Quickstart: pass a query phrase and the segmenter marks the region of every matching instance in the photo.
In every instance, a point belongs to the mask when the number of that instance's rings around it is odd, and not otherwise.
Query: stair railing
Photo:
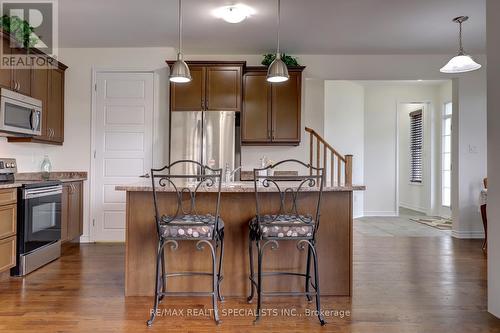
[[[321,136],[311,128],[305,127],[306,132],[310,134],[309,161],[310,165],[323,168],[328,178],[324,180],[332,186],[339,186],[352,187],[352,155],[342,155],[338,152]]]

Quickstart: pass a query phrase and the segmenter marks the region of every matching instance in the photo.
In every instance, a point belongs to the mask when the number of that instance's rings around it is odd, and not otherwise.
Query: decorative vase
[[[50,178],[50,173],[52,169],[52,166],[49,158],[48,155],[45,155],[43,160],[41,164],[41,167],[42,179],[47,180]]]

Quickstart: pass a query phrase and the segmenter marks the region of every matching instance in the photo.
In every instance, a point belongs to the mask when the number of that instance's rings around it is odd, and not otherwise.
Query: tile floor
[[[450,237],[452,232],[437,229],[411,220],[409,219],[413,217],[426,216],[419,212],[400,207],[400,215],[397,217],[363,217],[354,220],[353,229],[355,234],[359,234],[367,236],[396,237]]]

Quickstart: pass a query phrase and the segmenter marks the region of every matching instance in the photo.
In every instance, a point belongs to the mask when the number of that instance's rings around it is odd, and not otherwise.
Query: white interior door
[[[94,241],[125,241],[125,211],[126,197],[125,192],[115,191],[115,186],[121,184],[136,183],[143,179],[139,177],[148,172],[152,165],[153,110],[154,106],[153,97],[153,73],[144,73],[104,72],[96,74],[96,83],[94,133],[94,183],[93,232]]]

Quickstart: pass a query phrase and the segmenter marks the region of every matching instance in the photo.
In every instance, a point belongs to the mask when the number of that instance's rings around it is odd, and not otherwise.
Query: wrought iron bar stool
[[[253,169],[256,200],[256,215],[249,223],[249,244],[251,295],[247,299],[249,303],[253,300],[256,288],[257,294],[257,309],[255,322],[259,320],[261,314],[262,296],[293,296],[304,295],[310,303],[315,296],[318,318],[322,326],[326,323],[321,313],[320,296],[319,271],[316,247],[316,234],[319,227],[320,217],[320,208],[324,179],[324,168],[316,168],[297,160],[290,159],[282,161],[264,168]],[[262,263],[265,248],[270,245],[273,250],[279,247],[279,241],[296,241],[297,250],[303,251],[307,245],[307,258],[305,273],[291,272],[262,272]],[[262,287],[262,277],[275,275],[301,276],[305,278],[305,292],[263,292]],[[280,205],[277,212],[263,214],[261,207],[263,201],[262,194],[270,191],[279,193]],[[315,207],[313,212],[304,212],[299,209],[301,194],[305,192],[318,194],[314,198]],[[274,169],[285,166],[306,171],[306,175],[288,176],[274,176]],[[254,261],[254,244],[258,252],[257,265],[257,280],[255,280]],[[311,267],[311,258],[314,266],[314,283],[312,283]]]
[[[148,326],[152,325],[158,309],[159,302],[166,296],[184,295],[203,296],[211,296],[215,323],[220,323],[217,300],[222,301],[219,286],[222,279],[221,271],[223,259],[224,243],[224,224],[219,212],[222,174],[222,169],[213,169],[195,161],[187,160],[180,160],[160,169],[151,169],[155,218],[158,236],[158,246],[156,256],[156,274],[154,304],[150,319],[146,322]],[[174,252],[179,246],[178,241],[188,241],[195,242],[196,250],[203,250],[206,244],[210,250],[212,261],[212,272],[167,272],[164,248],[168,243]],[[212,290],[208,292],[167,292],[167,279],[172,277],[197,275],[212,276]],[[167,215],[159,213],[158,192],[167,187],[171,187],[171,191],[175,192],[177,196],[177,202],[174,214]],[[200,189],[217,194],[212,213],[198,214],[196,208],[196,195]],[[178,169],[187,170],[181,174],[173,174]],[[188,207],[182,204],[185,198],[189,201]]]

